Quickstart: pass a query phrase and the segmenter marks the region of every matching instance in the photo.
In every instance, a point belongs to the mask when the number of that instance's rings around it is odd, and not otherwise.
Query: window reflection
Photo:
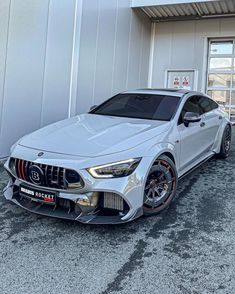
[[[235,108],[235,91],[232,91],[231,96],[231,106],[232,104]]]
[[[226,91],[210,90],[209,92],[208,90],[208,95],[213,99],[220,104],[222,104],[226,105],[230,104],[230,91]]]
[[[227,42],[223,42],[220,41],[216,42],[212,42],[210,48],[210,53],[211,55],[220,54],[232,54],[233,52],[233,42],[231,41]]]
[[[209,87],[230,87],[231,85],[231,75],[219,74],[209,74],[208,88]],[[235,80],[234,81],[235,83]]]
[[[235,39],[231,39],[229,40],[215,40],[210,42],[209,50],[208,71],[208,94],[217,102],[221,105],[223,105],[224,110],[230,114],[231,119],[233,119],[235,123]]]
[[[234,124],[235,120],[235,108],[231,108],[230,111],[231,120]]]
[[[211,70],[218,71],[231,71],[232,69],[232,58],[211,58],[210,61],[209,69]]]

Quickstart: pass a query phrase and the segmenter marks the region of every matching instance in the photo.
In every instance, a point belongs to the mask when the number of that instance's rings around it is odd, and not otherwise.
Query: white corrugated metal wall
[[[78,17],[82,14],[81,45],[74,48],[75,8],[79,0],[0,0],[0,158],[7,156],[11,145],[19,138],[25,134],[50,123],[67,117],[70,112],[69,106],[73,107],[72,114],[87,111],[92,104],[100,102],[108,98],[114,93],[130,88],[143,87],[147,86],[147,79],[150,39],[150,22],[146,17],[130,10],[130,0],[84,0],[82,12],[78,11]],[[73,93],[75,100],[71,105],[70,97],[71,91],[71,80],[77,79],[78,91]],[[73,59],[73,50],[79,50],[79,64],[72,64],[79,69],[71,71],[72,62],[78,62]],[[71,76],[71,72],[78,72],[78,76]]]
[[[208,94],[212,96],[216,101],[223,104],[231,119],[234,123],[235,117],[235,86],[229,79],[232,81],[234,76],[234,67],[232,66],[234,55],[234,46],[225,57],[219,53],[216,58],[208,55],[209,49],[208,47],[210,40],[217,43],[220,38],[220,46],[226,46],[227,42],[234,43],[235,37],[235,0],[213,0],[209,1],[203,0],[199,1],[183,0],[172,1],[168,0],[163,0],[159,1],[155,0],[133,0],[132,3],[134,8],[144,11],[153,23],[149,82],[149,86],[156,87],[170,86],[167,83],[167,71],[169,70],[181,75],[186,72],[194,72],[195,78],[192,82],[193,88],[205,92],[209,90]],[[221,85],[217,81],[212,82],[211,79],[226,79],[227,78],[228,82]],[[221,62],[226,62],[226,60],[231,60],[231,67],[223,68]],[[209,69],[211,63],[220,60],[218,68]],[[207,88],[207,67],[209,72],[215,74],[209,76],[211,86]]]
[[[213,38],[229,38],[235,36],[235,18],[231,18],[225,19],[221,18],[221,19],[193,21],[183,21],[163,23],[159,23],[155,24],[156,28],[155,33],[154,56],[153,62],[152,85],[154,87],[165,87],[165,71],[168,69],[184,70],[185,69],[194,69],[198,71],[198,90],[202,91],[206,91],[207,51],[208,39]]]
[[[84,2],[81,35],[81,40],[79,70],[78,75],[78,86],[76,110],[79,113],[88,110],[90,105],[98,104],[111,95],[127,89],[145,87],[147,86],[149,62],[150,43],[151,33],[151,23],[149,19],[139,12],[133,11],[130,7],[130,0],[85,0]]]
[[[38,1],[32,0],[0,0],[0,158],[7,156],[9,153],[9,148],[13,142],[23,135],[49,123],[66,117],[68,113],[68,99],[70,83],[71,59],[73,40],[74,10],[75,0],[42,0]]]

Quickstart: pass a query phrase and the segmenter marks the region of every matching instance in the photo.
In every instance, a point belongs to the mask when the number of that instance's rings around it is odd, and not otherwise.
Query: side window
[[[219,106],[216,102],[211,99],[210,100],[212,110],[220,108],[219,107]]]
[[[203,113],[206,113],[214,109],[212,109],[211,99],[201,96],[203,97],[199,97],[199,103],[201,110],[202,108]]]
[[[197,96],[191,96],[186,102],[182,110],[179,120],[178,124],[182,124],[183,122],[183,118],[186,112],[193,112],[199,114],[200,116],[203,112],[199,104],[199,97]]]

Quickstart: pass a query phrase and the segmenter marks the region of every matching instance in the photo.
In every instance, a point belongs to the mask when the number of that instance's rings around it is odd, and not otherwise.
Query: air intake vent
[[[122,211],[124,210],[124,202],[122,197],[117,194],[109,192],[104,192],[104,205],[103,203],[104,208],[112,209]]]

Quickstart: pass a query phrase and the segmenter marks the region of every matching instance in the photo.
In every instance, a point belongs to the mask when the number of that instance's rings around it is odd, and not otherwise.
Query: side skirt
[[[181,180],[182,179],[193,171],[195,170],[200,166],[206,162],[216,154],[215,152],[214,154],[212,154],[206,158],[201,161],[193,167],[187,171],[182,175],[180,176],[178,180]]]

